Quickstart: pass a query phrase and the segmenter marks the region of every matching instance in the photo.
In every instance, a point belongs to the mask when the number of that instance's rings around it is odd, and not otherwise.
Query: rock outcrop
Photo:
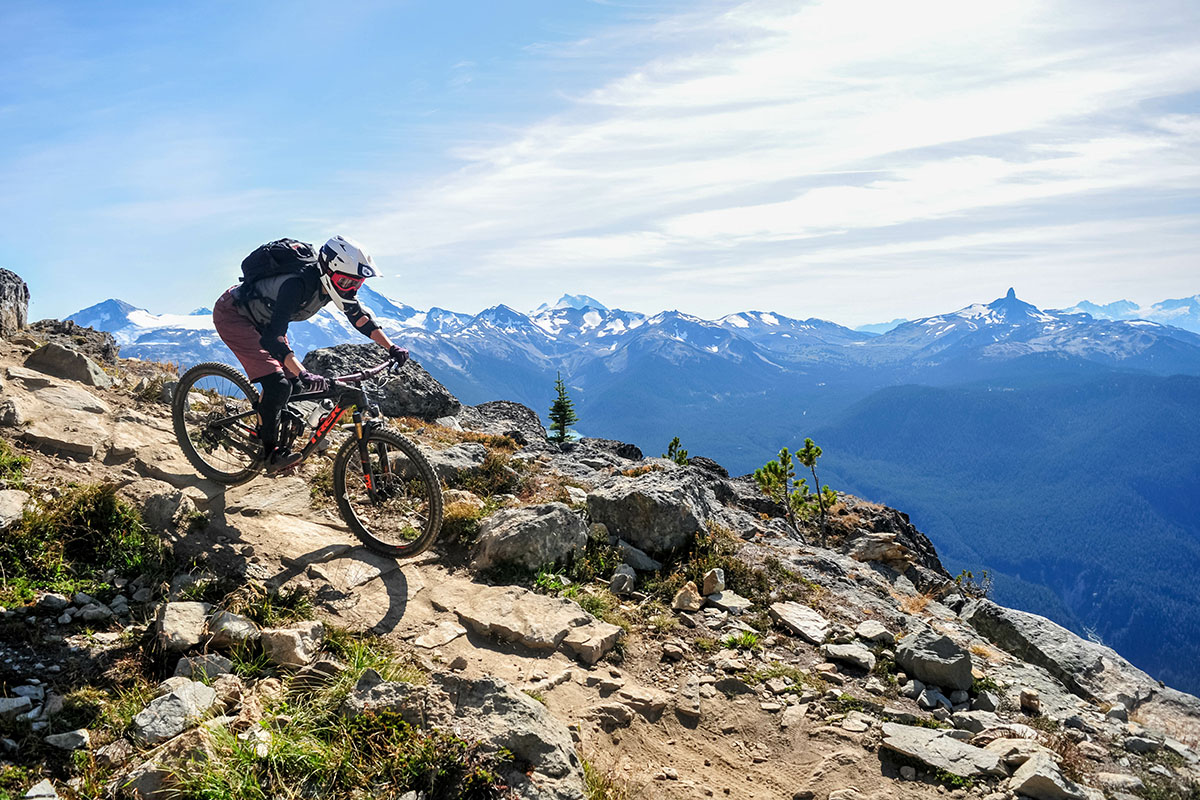
[[[417,362],[410,359],[397,374],[374,393],[383,414],[394,417],[410,416],[430,421],[458,414],[462,407],[458,400]],[[303,366],[313,372],[332,377],[360,371],[376,365],[387,356],[378,346],[371,344],[345,344],[311,351],[304,357]]]
[[[26,326],[30,295],[28,287],[20,277],[9,270],[0,268],[0,339],[10,338]]]

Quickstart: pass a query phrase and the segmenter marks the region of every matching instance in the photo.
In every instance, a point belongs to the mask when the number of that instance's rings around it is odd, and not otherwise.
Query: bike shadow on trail
[[[425,586],[419,579],[410,580],[401,562],[375,553],[360,545],[329,544],[298,557],[281,559],[281,570],[267,581],[267,585],[278,588],[298,578],[304,578],[312,583],[318,603],[333,611],[348,622],[352,628],[377,635],[393,632],[405,615],[410,596]]]

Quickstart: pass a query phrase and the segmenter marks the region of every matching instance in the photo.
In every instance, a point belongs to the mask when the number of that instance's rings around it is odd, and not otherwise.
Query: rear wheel
[[[375,428],[364,433],[368,459],[364,469],[357,438],[351,437],[339,449],[333,465],[333,488],[340,513],[357,537],[373,551],[392,557],[411,557],[429,548],[437,537],[442,522],[442,498],[440,484],[430,464],[414,443],[394,431]]]
[[[246,482],[258,474],[262,466],[262,447],[254,432],[260,422],[256,412],[259,395],[244,375],[230,366],[213,361],[193,366],[181,377],[175,390],[172,406],[173,426],[180,446],[188,461],[205,477],[226,485],[235,485]]]

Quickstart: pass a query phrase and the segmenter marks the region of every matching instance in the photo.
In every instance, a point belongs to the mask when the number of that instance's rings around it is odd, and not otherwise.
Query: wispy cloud
[[[847,291],[857,298],[851,313],[862,320],[908,312],[892,280],[872,280],[901,264],[930,303],[977,300],[982,279],[1038,278],[1033,299],[1056,305],[1075,301],[1062,292],[1109,298],[1131,268],[1129,250],[1162,253],[1153,241],[1164,222],[1200,195],[1200,115],[1171,103],[1200,89],[1197,11],[1182,3],[1021,2],[982,4],[935,0],[829,0],[799,4],[779,2],[719,3],[618,31],[626,42],[654,45],[633,70],[574,98],[569,109],[486,143],[452,147],[459,171],[396,193],[383,208],[350,223],[389,260],[429,277],[442,264],[466,305],[533,303],[549,282],[638,307],[669,305],[712,314],[753,306],[817,315]],[[1160,268],[1140,262],[1139,300],[1200,290],[1174,257],[1163,254]],[[549,58],[604,59],[615,31],[556,49]],[[1200,224],[1173,234],[1200,247]],[[1157,214],[1123,209],[1159,198]],[[1062,256],[1065,248],[1090,254],[1088,263]],[[1110,248],[1116,228],[1130,247]]]

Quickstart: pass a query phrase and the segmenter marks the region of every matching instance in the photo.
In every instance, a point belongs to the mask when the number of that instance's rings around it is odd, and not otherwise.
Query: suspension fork
[[[369,446],[366,438],[362,412],[356,406],[352,416],[355,434],[357,440],[363,479],[369,495],[373,501],[379,501],[378,490],[375,475],[371,468]],[[387,449],[383,443],[379,443],[378,455],[379,455],[378,473],[385,476],[390,474],[392,470],[387,454]]]

